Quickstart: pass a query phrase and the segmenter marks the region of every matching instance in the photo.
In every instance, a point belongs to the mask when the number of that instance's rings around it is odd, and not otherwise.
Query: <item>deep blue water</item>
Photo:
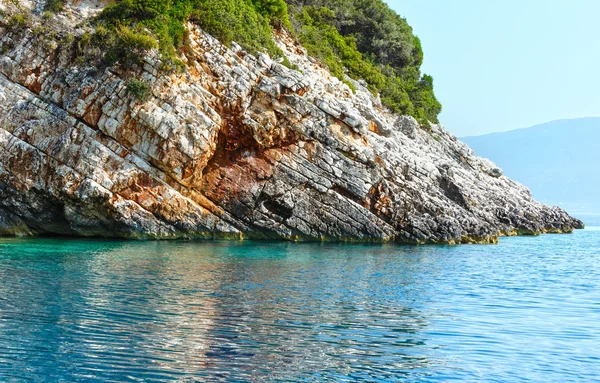
[[[540,382],[588,382],[600,379],[600,219],[584,216],[591,226],[572,235],[506,238],[496,246],[415,247],[317,244],[211,242],[137,242],[43,239],[0,239],[0,382],[140,382],[283,381]]]

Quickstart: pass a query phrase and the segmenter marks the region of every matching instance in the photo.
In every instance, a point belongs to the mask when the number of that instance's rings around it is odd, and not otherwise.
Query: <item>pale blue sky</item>
[[[424,71],[434,76],[435,92],[445,108],[440,117],[443,124],[459,137],[522,128],[557,119],[600,116],[600,0],[387,0],[388,4],[407,20],[422,41],[425,55]]]

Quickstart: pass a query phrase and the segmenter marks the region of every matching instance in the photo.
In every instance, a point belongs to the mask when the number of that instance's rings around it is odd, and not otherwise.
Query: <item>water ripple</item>
[[[502,239],[500,246],[411,247],[344,245],[299,245],[276,243],[138,243],[110,241],[0,240],[0,382],[209,382],[213,381],[372,382],[406,381],[539,382],[576,382],[600,379],[600,235],[593,229],[571,235]]]

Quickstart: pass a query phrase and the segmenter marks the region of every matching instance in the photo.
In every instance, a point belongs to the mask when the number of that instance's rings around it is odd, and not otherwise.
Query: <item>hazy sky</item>
[[[425,55],[424,71],[434,77],[435,91],[444,108],[440,121],[457,136],[477,135],[491,132],[522,128],[557,119],[596,116],[600,115],[600,0],[387,0],[388,4],[407,20],[422,41]]]

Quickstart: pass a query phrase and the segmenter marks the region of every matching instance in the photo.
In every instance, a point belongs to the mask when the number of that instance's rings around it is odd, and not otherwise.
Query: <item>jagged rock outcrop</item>
[[[439,125],[423,128],[413,118],[391,114],[357,81],[355,93],[317,64],[284,32],[277,36],[278,44],[301,71],[290,70],[265,55],[251,56],[234,44],[231,50],[191,24],[186,72],[178,74],[161,73],[159,56],[150,54],[135,75],[151,85],[152,95],[141,103],[127,89],[128,73],[117,67],[102,69],[74,63],[69,48],[34,33],[31,27],[17,29],[0,26],[0,223],[0,235],[25,235],[48,234],[137,238],[260,238],[308,240],[396,241],[410,243],[494,243],[499,235],[572,231],[583,224],[558,208],[534,202],[528,189],[506,178],[493,163],[479,157]],[[67,13],[45,22],[53,29],[76,35],[84,33],[74,20],[95,14],[89,2],[67,2]],[[32,9],[40,9],[39,3],[24,3]]]

